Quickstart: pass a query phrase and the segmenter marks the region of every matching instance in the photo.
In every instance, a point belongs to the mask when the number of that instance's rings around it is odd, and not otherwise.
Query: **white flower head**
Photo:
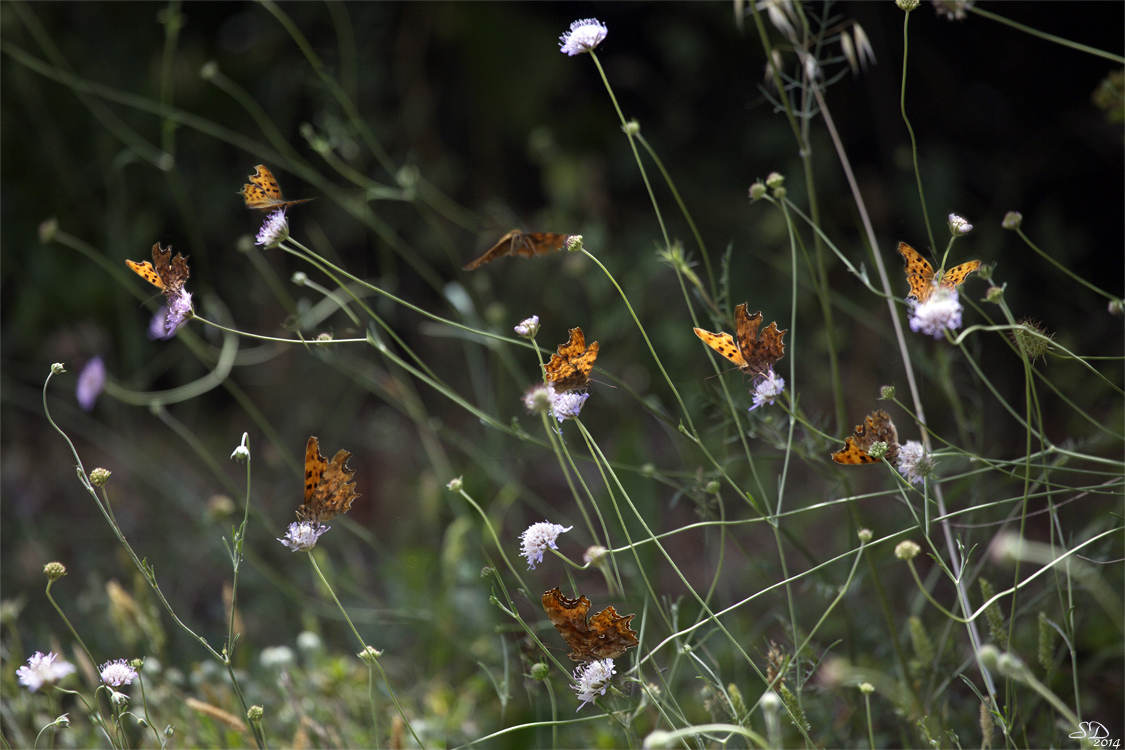
[[[115,661],[109,661],[100,667],[100,677],[105,684],[115,687],[131,684],[132,680],[138,677],[136,670],[124,659],[119,659]]]
[[[304,521],[290,523],[285,538],[277,538],[281,543],[293,551],[302,551],[310,549],[314,546],[321,535],[332,527],[321,524]]]
[[[295,655],[292,649],[287,646],[283,645],[281,646],[267,647],[262,649],[259,659],[262,666],[267,669],[282,669],[291,666],[295,661]]]
[[[271,212],[267,217],[257,235],[255,244],[271,247],[279,243],[288,237],[289,233],[287,220],[284,208]]]
[[[570,391],[554,395],[552,399],[551,408],[552,414],[557,418],[560,423],[567,419],[572,419],[578,417],[583,405],[590,394],[587,392],[577,393],[579,392]]]
[[[948,225],[951,233],[954,237],[963,235],[972,231],[973,227],[966,219],[956,214],[951,213],[948,217]]]
[[[544,413],[550,410],[554,401],[556,395],[553,387],[548,384],[539,383],[535,385],[526,392],[523,397],[524,405],[529,414]]]
[[[910,321],[911,330],[929,335],[936,339],[942,338],[944,330],[955,330],[961,326],[962,307],[956,289],[950,289],[939,285],[927,300],[921,303],[912,302]]]
[[[752,411],[765,404],[771,404],[783,393],[785,386],[785,380],[777,375],[771,366],[764,375],[759,378],[752,393],[753,397],[753,406],[748,410]]]
[[[559,534],[569,531],[574,527],[565,527],[545,521],[530,525],[521,535],[522,556],[527,558],[529,569],[534,569],[536,564],[542,562],[545,550],[549,547],[553,549],[557,549],[556,541]]]
[[[539,320],[538,316],[534,315],[519,323],[514,329],[515,333],[520,336],[526,338],[534,338],[538,331],[539,327]]]
[[[168,298],[166,318],[164,324],[165,334],[164,338],[170,338],[185,320],[194,315],[191,302],[192,294],[182,290]]]
[[[575,684],[571,686],[577,693],[577,697],[581,702],[576,712],[588,703],[594,702],[598,695],[604,695],[611,682],[613,674],[615,674],[613,658],[607,658],[603,660],[596,660],[577,668],[573,675]]]
[[[911,440],[900,447],[897,460],[898,469],[910,483],[922,483],[926,477],[932,475],[935,467],[935,462],[932,456],[926,453],[921,443]]]
[[[75,667],[52,652],[45,654],[37,652],[28,659],[28,665],[18,668],[16,672],[19,683],[28,687],[31,692],[35,692],[44,685],[52,685],[75,671]]]
[[[608,32],[607,27],[595,18],[574,21],[567,32],[560,36],[560,51],[569,56],[573,56],[593,50],[605,39]]]

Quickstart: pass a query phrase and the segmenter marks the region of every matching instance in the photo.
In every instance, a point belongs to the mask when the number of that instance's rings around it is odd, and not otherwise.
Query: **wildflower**
[[[236,447],[230,458],[244,464],[250,458],[250,452],[248,446],[248,433],[244,432],[240,445]]]
[[[863,682],[858,685],[858,688],[863,695],[868,695],[874,692],[875,690],[874,686],[868,682]]]
[[[174,294],[168,298],[167,314],[164,325],[165,333],[165,338],[170,338],[184,321],[194,314],[191,303],[192,294],[181,289],[178,294]]]
[[[99,487],[104,486],[108,481],[112,473],[109,470],[99,467],[90,472],[89,478],[92,484]]]
[[[897,464],[900,471],[910,483],[922,483],[925,478],[933,474],[935,462],[932,456],[926,453],[921,443],[911,440],[900,447],[898,454]]]
[[[607,658],[603,660],[597,660],[576,668],[573,677],[575,684],[571,686],[577,693],[577,697],[581,702],[576,712],[582,708],[586,703],[593,703],[598,695],[604,695],[611,682],[612,676],[615,672],[613,658]]]
[[[544,681],[549,675],[549,668],[544,662],[537,662],[536,664],[532,665],[529,676],[533,679],[539,681]]]
[[[1013,341],[1027,358],[1029,362],[1034,362],[1039,358],[1045,356],[1050,347],[1050,341],[1054,336],[1032,319],[1024,318],[1017,322],[1022,326],[1009,333]]]
[[[582,235],[572,235],[567,238],[565,245],[566,252],[577,252],[583,249],[584,245]],[[639,125],[636,125],[634,132],[639,132]],[[623,130],[628,130],[628,126],[624,126]],[[631,124],[636,124],[634,120]]]
[[[451,479],[447,486],[448,489],[454,492],[460,492],[463,487],[463,477],[457,477],[452,479]]]
[[[776,172],[771,172],[767,177],[765,181],[766,186],[770,188],[776,188],[782,186],[785,179],[783,174]]]
[[[752,411],[765,404],[772,404],[784,392],[785,384],[784,379],[776,375],[771,366],[764,375],[758,379],[753,392],[753,406],[748,410]]]
[[[295,656],[293,650],[287,646],[281,646],[269,647],[263,648],[259,658],[262,667],[268,669],[282,669],[293,664],[295,660]]]
[[[945,18],[951,21],[956,20],[960,21],[965,19],[967,16],[966,10],[973,4],[972,0],[933,0],[936,14],[939,18]]]
[[[896,393],[895,387],[891,385],[883,385],[880,389],[880,400],[890,400],[894,398]]]
[[[264,715],[264,708],[259,705],[252,705],[247,712],[247,719],[252,722],[260,722]]]
[[[317,633],[311,631],[305,630],[298,635],[296,641],[298,649],[303,653],[308,654],[320,652],[323,648],[323,643],[320,637]]]
[[[1015,230],[1019,229],[1022,223],[1022,214],[1017,211],[1008,211],[1005,215],[1002,221],[1002,228],[1009,230]]]
[[[66,372],[64,363],[53,363],[51,367],[52,373],[57,375]]]
[[[966,219],[955,214],[951,213],[948,217],[948,225],[951,233],[954,237],[966,234],[972,231],[973,227]]]
[[[571,57],[594,49],[604,40],[608,32],[607,27],[596,19],[577,20],[571,24],[569,31],[560,36],[560,51]]]
[[[98,397],[103,390],[106,378],[106,371],[104,363],[100,356],[96,356],[88,362],[79,375],[76,390],[76,397],[81,408],[88,412],[92,411]]]
[[[383,651],[378,650],[372,646],[368,645],[365,649],[357,654],[357,656],[366,663],[374,665],[382,655]]]
[[[550,410],[554,401],[556,395],[552,386],[539,383],[534,386],[526,392],[523,398],[524,405],[528,412],[532,414],[539,413],[544,413]]]
[[[115,661],[109,661],[100,667],[100,676],[103,682],[114,687],[131,684],[132,680],[138,677],[136,670],[124,659],[119,659]]]
[[[543,561],[544,551],[548,548],[557,549],[556,541],[559,534],[570,530],[574,527],[565,527],[545,521],[539,523],[531,524],[521,535],[522,556],[526,558],[530,569],[535,569],[535,564]]]
[[[586,565],[591,565],[597,567],[602,567],[607,561],[608,550],[604,546],[598,545],[592,545],[587,549],[583,555],[583,560]]]
[[[1121,300],[1111,300],[1108,304],[1108,311],[1110,315],[1121,316],[1125,311],[1125,303]]]
[[[865,544],[870,542],[873,537],[873,533],[870,529],[866,528],[861,528],[858,533],[858,537],[861,542]]]
[[[895,547],[894,553],[897,558],[901,560],[910,560],[917,556],[921,551],[920,546],[915,542],[907,540],[900,543]]]
[[[766,185],[761,182],[755,182],[749,189],[749,197],[751,201],[757,201],[766,195]]]
[[[589,396],[588,392],[579,393],[572,391],[554,395],[551,402],[551,409],[552,413],[558,420],[561,424],[565,419],[570,419],[577,418],[585,401]]]
[[[962,310],[956,289],[949,289],[943,286],[938,286],[930,297],[923,303],[912,302],[910,322],[911,330],[924,333],[937,339],[941,338],[945,330],[954,330],[960,327]]]
[[[49,581],[54,581],[66,575],[67,573],[66,567],[61,562],[53,561],[46,564],[43,571]]]
[[[1003,300],[1004,292],[1004,288],[997,286],[990,286],[986,292],[986,301],[991,303],[998,304]]]
[[[113,704],[118,707],[126,707],[129,701],[129,696],[123,693],[113,690],[111,692],[110,699]]]
[[[288,224],[284,208],[273,211],[268,215],[256,236],[255,244],[270,247],[277,245],[289,236]]]
[[[920,3],[920,0],[896,0],[896,4],[900,9],[909,13],[918,7]]]
[[[75,667],[71,664],[52,652],[45,654],[37,652],[28,659],[28,665],[20,667],[16,671],[19,683],[28,687],[31,692],[35,692],[44,685],[52,685],[75,671]]]
[[[534,338],[538,331],[539,327],[539,317],[533,314],[532,316],[520,322],[514,329],[515,333],[520,336],[526,338]]]
[[[165,323],[168,316],[168,309],[167,305],[162,305],[153,316],[146,334],[150,340],[163,340],[171,338],[172,334],[168,333],[165,328]]]
[[[277,538],[281,543],[294,551],[302,551],[310,549],[314,546],[321,535],[332,527],[303,520],[302,522],[294,522],[289,525],[285,538]]]

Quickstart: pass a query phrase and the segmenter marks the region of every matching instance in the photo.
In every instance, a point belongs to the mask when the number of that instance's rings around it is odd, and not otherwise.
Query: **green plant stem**
[[[967,4],[966,10],[972,13],[1009,26],[1028,34],[1060,45],[1106,59],[1119,64],[1125,65],[1125,57],[1062,38],[1049,33],[1040,31],[1003,17],[985,10],[975,5]]]

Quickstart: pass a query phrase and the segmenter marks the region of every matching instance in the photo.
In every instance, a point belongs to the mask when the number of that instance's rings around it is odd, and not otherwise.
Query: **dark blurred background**
[[[569,525],[577,517],[549,453],[496,432],[360,346],[328,353],[248,341],[228,385],[167,408],[168,421],[104,395],[90,415],[74,403],[75,376],[91,357],[102,356],[115,383],[138,392],[174,388],[204,376],[221,339],[205,326],[190,324],[203,361],[188,354],[183,342],[147,340],[151,290],[124,268],[124,259],[145,260],[157,240],[189,256],[199,313],[243,330],[276,337],[309,292],[288,283],[294,270],[327,280],[278,250],[242,252],[262,219],[235,195],[256,163],[270,165],[288,198],[320,197],[290,212],[293,236],[356,274],[428,311],[502,333],[533,312],[544,320],[540,343],[552,349],[577,324],[603,347],[598,365],[628,387],[596,387],[583,418],[614,460],[692,474],[697,461],[674,432],[678,411],[615,291],[597,268],[575,256],[502,260],[469,275],[459,268],[509,229],[579,233],[622,285],[699,420],[710,370],[671,272],[656,256],[662,238],[627,140],[592,60],[559,54],[557,38],[575,18],[598,17],[610,31],[598,54],[625,116],[638,120],[698,224],[714,266],[730,247],[731,305],[744,301],[785,325],[791,304],[788,238],[777,210],[747,203],[747,187],[774,170],[786,174],[790,198],[805,206],[807,190],[789,124],[763,96],[764,56],[751,19],[741,32],[727,3],[287,3],[280,6],[354,103],[396,171],[385,170],[280,22],[253,3],[185,3],[178,42],[165,62],[165,5],[149,3],[0,3],[3,43],[0,161],[2,376],[2,597],[27,601],[19,622],[30,649],[61,628],[41,596],[43,563],[60,559],[72,574],[60,584],[75,615],[102,621],[98,594],[108,579],[133,580],[129,565],[74,474],[69,449],[43,418],[40,390],[53,361],[68,365],[47,394],[53,416],[75,442],[87,470],[108,467],[117,519],[191,623],[214,640],[224,630],[220,587],[230,572],[220,540],[237,521],[214,496],[244,492],[244,468],[226,460],[245,430],[252,436],[254,517],[242,595],[251,643],[287,642],[320,611],[303,562],[275,543],[300,500],[300,456],[309,434],[319,435],[324,454],[350,449],[362,497],[341,525],[360,535],[337,540],[331,556],[347,569],[358,617],[389,643],[490,637],[493,612],[476,576],[485,560],[473,517],[443,485],[458,474],[503,524],[508,540],[543,517]],[[1106,300],[1061,274],[999,225],[1007,210],[1022,211],[1025,231],[1058,262],[1115,295],[1123,294],[1123,129],[1090,99],[1103,80],[1122,66],[977,17],[950,23],[924,4],[911,17],[907,97],[939,252],[946,246],[945,215],[957,211],[977,227],[954,246],[953,264],[976,257],[993,264],[1014,313],[1038,320],[1070,350],[1089,356],[1122,356],[1122,319],[1106,314]],[[896,242],[929,250],[899,105],[903,13],[889,2],[808,6],[808,13],[858,21],[872,42],[878,64],[831,85],[827,97],[870,210],[896,294],[906,294]],[[518,396],[537,374],[525,351],[509,371],[487,349],[386,300],[371,297],[375,309],[452,388],[505,423],[521,413]],[[883,382],[906,388],[885,305],[829,257],[849,422],[860,421]],[[919,345],[924,400],[940,433],[973,451],[1009,459],[1024,451],[1023,433],[949,351]],[[1008,19],[1116,54],[1123,50],[1123,3],[984,3]],[[799,356],[801,407],[831,435],[851,430],[835,420],[818,303],[805,283],[787,355]],[[818,117],[810,127],[823,228],[855,263],[873,269],[835,153]],[[450,200],[373,200],[367,226],[342,205],[362,206],[363,190],[317,154],[301,131],[307,122],[357,174],[394,189],[415,174]],[[1075,364],[1050,360],[1040,366],[1078,405],[1121,431],[1120,404]],[[969,346],[1010,403],[1022,404],[1023,369],[1000,340],[981,334]],[[695,520],[696,510],[659,484],[637,481],[629,488],[663,529]],[[1094,432],[1054,397],[1044,400],[1045,431],[1055,442],[1084,441]],[[644,158],[670,231],[698,261],[700,251],[650,159]],[[963,408],[980,431],[957,432],[934,374],[952,366]],[[30,68],[13,51],[65,68],[99,89],[81,93]],[[249,97],[280,136],[274,143],[242,99],[199,75],[208,62]],[[38,232],[48,219],[108,261],[105,267]],[[174,154],[174,168],[163,172],[123,132]],[[339,338],[364,335],[339,314],[320,327]],[[671,427],[639,411],[630,389],[671,415]],[[157,113],[161,98],[201,122],[172,124]],[[194,644],[172,632],[169,658],[200,658]],[[102,650],[114,650],[113,633],[90,627],[84,634]],[[269,267],[295,301],[279,299],[261,273]],[[963,296],[979,301],[987,284],[971,277]],[[1120,448],[1095,442],[1081,449],[1120,458]],[[810,538],[839,538],[829,519]],[[1120,384],[1120,362],[1098,365]],[[164,65],[170,66],[172,90],[160,91]],[[827,498],[812,489],[797,506]]]

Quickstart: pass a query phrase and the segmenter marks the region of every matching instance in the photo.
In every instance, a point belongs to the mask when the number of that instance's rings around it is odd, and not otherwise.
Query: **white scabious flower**
[[[534,315],[519,323],[514,329],[515,333],[520,336],[526,338],[534,338],[538,331],[539,327],[539,320],[538,316]]]
[[[44,685],[52,685],[75,671],[75,667],[71,664],[52,652],[45,654],[37,652],[29,658],[27,666],[23,666],[16,670],[19,683],[28,687],[31,692],[35,692]]]
[[[573,56],[590,51],[596,47],[605,39],[608,32],[607,27],[595,18],[574,21],[567,32],[560,36],[560,51],[569,56]]]
[[[277,538],[281,543],[293,551],[301,551],[310,549],[314,546],[321,535],[332,527],[306,521],[290,523],[285,538]]]
[[[925,478],[933,474],[935,463],[933,457],[926,453],[921,443],[911,440],[901,446],[898,453],[897,464],[900,471],[910,483],[922,483]]]
[[[557,549],[557,538],[560,534],[570,530],[574,527],[565,527],[545,521],[530,525],[521,535],[521,544],[522,550],[520,554],[526,558],[528,562],[529,569],[535,569],[535,565],[543,561],[544,552],[548,548]]]
[[[100,667],[100,677],[105,684],[115,687],[131,684],[132,680],[138,677],[136,670],[124,659],[119,659],[115,661],[109,661]]]
[[[921,303],[913,302],[909,323],[912,331],[925,333],[936,339],[942,338],[944,330],[955,330],[961,326],[962,318],[962,309],[956,289],[950,289],[939,285],[929,298]]]
[[[748,410],[752,411],[765,404],[771,404],[783,393],[785,386],[785,380],[777,375],[771,366],[764,375],[759,378],[752,393],[753,397],[753,406]]]
[[[611,682],[613,674],[615,674],[613,658],[607,658],[603,660],[596,660],[577,668],[573,675],[575,684],[571,686],[577,693],[577,697],[581,702],[576,712],[588,703],[594,702],[598,695],[604,695]]]
[[[956,237],[966,234],[972,231],[973,227],[966,219],[956,214],[951,213],[948,217],[948,224],[951,234]]]
[[[551,408],[551,412],[560,423],[567,419],[572,419],[578,417],[583,405],[590,394],[587,392],[580,393],[572,391],[555,394],[552,399]]]
[[[255,244],[270,247],[275,245],[287,238],[289,234],[287,218],[284,209],[278,209],[268,215],[256,237]]]
[[[535,385],[526,392],[523,397],[523,402],[526,409],[530,414],[543,413],[550,410],[554,401],[556,395],[552,386],[540,383]]]

